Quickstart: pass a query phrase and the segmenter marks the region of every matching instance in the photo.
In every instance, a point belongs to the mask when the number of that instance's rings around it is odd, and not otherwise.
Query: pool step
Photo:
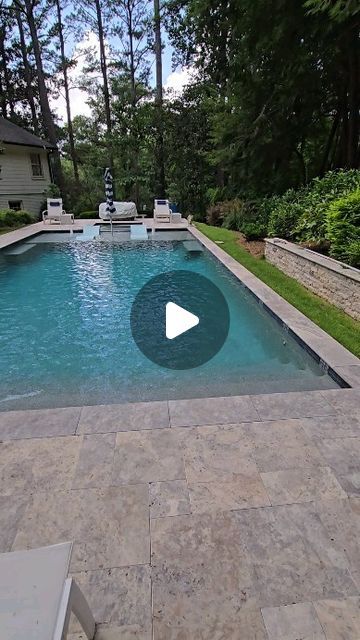
[[[183,244],[184,247],[188,254],[198,254],[203,252],[204,250],[202,245],[196,240],[191,240],[187,241],[184,241]]]
[[[143,225],[130,225],[130,238],[133,240],[148,240],[148,234],[146,226],[142,224]]]
[[[16,256],[21,255],[27,252],[37,245],[33,243],[25,243],[16,246],[12,248],[10,248],[3,252],[3,255],[10,256]]]
[[[99,226],[95,225],[86,225],[88,226],[84,226],[83,231],[82,233],[76,234],[76,240],[82,242],[89,241],[93,240],[98,237],[100,233],[100,229]]]

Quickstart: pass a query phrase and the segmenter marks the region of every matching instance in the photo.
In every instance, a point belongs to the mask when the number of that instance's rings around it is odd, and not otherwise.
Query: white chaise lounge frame
[[[93,640],[95,632],[95,621],[84,596],[73,578],[68,577],[72,548],[72,542],[25,551],[16,551],[0,554],[0,632],[1,640],[28,640],[32,638],[39,640],[65,640],[68,630],[71,613],[75,615],[89,640]]]
[[[42,212],[42,218],[44,223],[47,222],[57,222],[66,224],[70,222],[74,223],[74,215],[67,213],[63,208],[63,202],[61,198],[47,198],[47,209]]]

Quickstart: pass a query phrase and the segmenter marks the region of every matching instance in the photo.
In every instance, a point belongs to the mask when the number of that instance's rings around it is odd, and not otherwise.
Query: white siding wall
[[[1,147],[4,148],[4,153],[0,154],[0,209],[9,208],[9,200],[22,200],[22,208],[33,214],[38,215],[41,204],[44,199],[44,194],[48,188],[51,181],[49,171],[47,155],[47,151],[41,148],[17,146],[13,145],[2,144]],[[43,172],[43,177],[39,178],[33,178],[30,157],[30,153],[40,153]]]

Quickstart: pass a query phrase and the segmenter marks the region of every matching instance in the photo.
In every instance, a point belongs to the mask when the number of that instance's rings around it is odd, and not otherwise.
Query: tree
[[[161,25],[160,0],[154,0],[154,44],[156,63],[156,122],[156,130],[157,136],[155,158],[156,166],[156,184],[155,182],[156,194],[159,197],[165,197],[166,186],[165,181],[165,169],[164,146],[163,117],[163,89],[162,66],[162,48]]]
[[[57,29],[60,46],[60,65],[62,74],[65,97],[67,120],[67,127],[69,139],[70,153],[73,166],[75,181],[77,186],[79,186],[79,174],[78,163],[75,150],[74,137],[71,113],[70,96],[70,91],[68,75],[68,69],[70,64],[65,52],[65,45],[64,30],[60,0],[55,0],[57,16],[56,31]]]

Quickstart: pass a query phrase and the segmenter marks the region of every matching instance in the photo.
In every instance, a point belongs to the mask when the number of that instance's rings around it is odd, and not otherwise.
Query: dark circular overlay
[[[137,295],[131,309],[131,329],[133,337],[138,347],[145,356],[153,362],[163,367],[178,370],[192,369],[209,361],[222,347],[228,335],[230,320],[228,305],[220,289],[207,278],[195,272],[183,270],[162,273],[149,280],[142,288]],[[166,306],[170,301],[199,317],[199,324],[171,340],[166,337]]]

